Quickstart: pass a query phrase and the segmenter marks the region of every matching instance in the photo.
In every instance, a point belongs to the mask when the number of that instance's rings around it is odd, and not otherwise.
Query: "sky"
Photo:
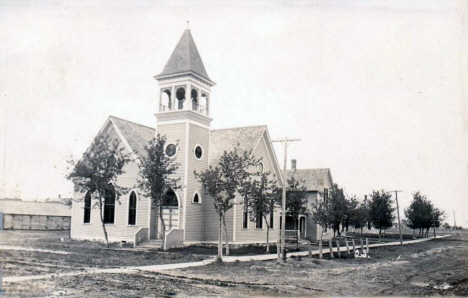
[[[467,23],[468,1],[133,1],[0,1],[0,178],[4,184],[3,195],[21,194],[22,199],[29,200],[72,196],[73,184],[65,179],[68,157],[80,157],[110,115],[154,127],[158,95],[158,83],[153,77],[161,72],[188,24],[210,78],[217,84],[211,94],[212,129],[266,124],[273,139],[288,137],[301,138],[288,147],[288,161],[295,157],[299,168],[330,168],[335,183],[344,188],[346,193],[362,197],[375,189],[404,190],[398,195],[401,209],[408,207],[414,191],[420,191],[448,214],[447,221],[452,224],[454,210],[458,225],[468,226],[468,27]],[[283,164],[283,148],[275,144],[279,164]]]

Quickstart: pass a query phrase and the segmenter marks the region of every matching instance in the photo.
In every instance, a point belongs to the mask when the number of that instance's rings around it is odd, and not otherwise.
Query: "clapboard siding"
[[[128,226],[128,202],[129,192],[124,194],[116,199],[115,212],[115,223],[106,225],[109,241],[133,241],[134,233],[141,227],[148,228],[148,199],[143,197],[135,188],[138,196],[137,207],[137,225],[133,226]],[[104,236],[99,213],[99,206],[94,206],[96,202],[92,202],[91,219],[89,224],[83,224],[84,214],[84,203],[83,199],[86,193],[75,192],[74,196],[72,212],[72,220],[71,237],[77,239],[87,239],[104,240]],[[117,185],[130,189],[134,189],[136,185],[139,171],[138,165],[134,160],[124,166],[124,173],[117,178]],[[113,138],[118,138],[118,136],[112,127],[107,133]],[[126,149],[124,153],[129,153]]]
[[[185,235],[185,241],[191,242],[204,241],[205,225],[204,218],[203,205],[208,204],[208,200],[205,200],[205,195],[202,185],[197,180],[194,174],[194,171],[201,172],[208,168],[209,144],[209,129],[198,126],[199,125],[189,124],[189,128],[188,163],[187,183],[186,214]],[[203,156],[199,161],[194,154],[195,145],[200,145],[203,150]],[[192,203],[193,197],[195,193],[198,193],[201,199],[201,203]],[[214,209],[213,205],[210,206]]]
[[[243,243],[259,243],[266,242],[267,227],[265,222],[263,222],[263,229],[256,229],[256,223],[249,220],[248,229],[243,229],[242,224],[243,208],[243,204],[236,204],[234,208],[236,208],[236,242]],[[256,159],[262,159],[263,164],[265,172],[270,172],[270,178],[273,179],[273,164],[274,160],[270,160],[270,158],[267,153],[267,149],[265,145],[265,132],[253,154]],[[270,242],[275,242],[278,238],[279,216],[279,208],[275,212],[274,218],[273,229],[270,229],[270,233],[269,238]],[[239,203],[242,201],[240,197],[235,200]],[[272,155],[271,158],[275,158]]]
[[[158,123],[156,133],[167,137],[167,144],[171,143],[178,144],[178,150],[176,155],[175,160],[178,164],[178,170],[173,174],[173,178],[180,178],[179,185],[183,187],[176,191],[179,202],[179,228],[183,228],[184,222],[183,224],[184,187],[186,186],[185,175],[184,176],[185,170],[186,142],[186,132],[187,130],[186,123],[164,124]]]

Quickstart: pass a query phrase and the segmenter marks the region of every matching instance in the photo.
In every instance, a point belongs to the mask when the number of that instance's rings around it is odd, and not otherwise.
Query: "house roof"
[[[117,126],[117,128],[122,134],[132,150],[139,157],[146,157],[146,152],[145,147],[155,136],[155,129],[153,128],[112,116],[109,116],[110,120]]]
[[[210,81],[211,81],[207,73],[199,53],[189,29],[186,29],[173,52],[164,69],[156,78],[162,77],[170,75],[184,73],[188,72],[192,72]]]
[[[217,164],[224,152],[232,149],[238,145],[240,150],[249,152],[254,150],[260,139],[267,128],[264,124],[263,126],[255,126],[232,128],[212,130],[210,136],[210,145],[209,156],[211,165]]]
[[[332,180],[330,170],[329,168],[324,168],[320,169],[304,169],[288,170],[287,174],[288,178],[293,177],[297,180],[303,180],[308,191],[321,191],[324,189],[327,177],[329,177],[331,183],[333,183]]]
[[[39,202],[27,201],[4,199],[0,199],[0,211],[6,214],[19,214],[36,215],[59,216],[71,216],[71,209],[64,205],[56,202],[52,203],[48,202]]]

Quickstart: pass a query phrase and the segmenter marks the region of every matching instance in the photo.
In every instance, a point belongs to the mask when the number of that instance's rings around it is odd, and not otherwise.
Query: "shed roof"
[[[304,169],[288,170],[288,178],[293,177],[297,180],[303,180],[308,191],[322,191],[326,184],[326,180],[329,176],[331,184],[332,182],[330,170],[329,168],[319,168],[317,169]]]
[[[15,214],[36,215],[59,216],[71,216],[71,209],[65,205],[55,202],[40,202],[28,201],[5,199],[0,199],[0,212],[7,214]]]

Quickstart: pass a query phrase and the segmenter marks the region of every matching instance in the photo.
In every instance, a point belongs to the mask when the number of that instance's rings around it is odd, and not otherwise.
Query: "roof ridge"
[[[141,126],[147,128],[153,129],[154,130],[155,128],[149,126],[134,122],[135,121],[130,121],[122,118],[110,115],[109,118],[113,118],[124,121],[130,123]]]
[[[267,125],[252,125],[248,126],[232,127],[226,128],[212,129],[211,131],[227,130],[236,129],[249,128],[258,127],[262,127],[267,128]]]

